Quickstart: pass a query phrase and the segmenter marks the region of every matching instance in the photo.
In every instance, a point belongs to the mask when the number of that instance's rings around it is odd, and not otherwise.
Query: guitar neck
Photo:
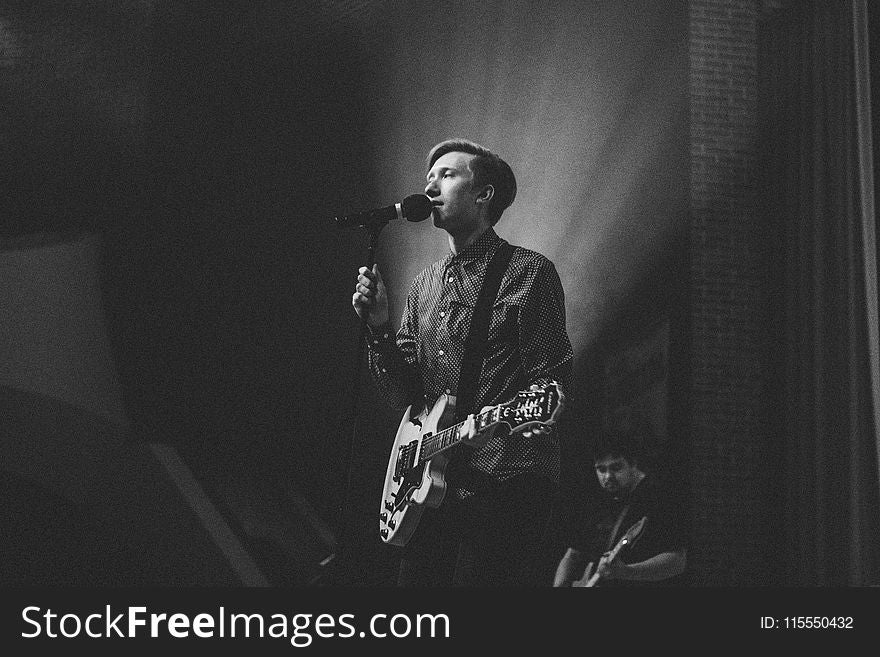
[[[420,464],[426,462],[435,456],[449,449],[462,442],[463,438],[460,431],[466,421],[462,421],[424,439],[419,459]],[[501,404],[474,416],[475,426],[477,434],[481,433],[499,421]]]
[[[608,554],[608,560],[609,562],[615,559],[622,549],[624,547],[630,542],[625,538],[618,543]]]
[[[536,388],[520,392],[513,400],[490,407],[474,415],[475,437],[496,425],[503,422],[509,426],[511,431],[515,431],[526,424],[552,422],[561,405],[562,394],[558,384],[553,382],[542,388]],[[466,420],[423,438],[418,460],[419,465],[425,463],[433,457],[471,437],[461,431]]]

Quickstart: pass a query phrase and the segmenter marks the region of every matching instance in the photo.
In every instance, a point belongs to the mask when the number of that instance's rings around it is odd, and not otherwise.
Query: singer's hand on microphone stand
[[[353,295],[352,304],[359,317],[366,318],[368,326],[375,328],[389,322],[389,311],[385,286],[378,265],[374,265],[372,272],[366,267],[360,267],[356,286],[356,290]]]

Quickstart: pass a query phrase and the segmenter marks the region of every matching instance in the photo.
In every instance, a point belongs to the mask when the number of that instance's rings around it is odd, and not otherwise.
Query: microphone
[[[403,201],[393,205],[353,214],[334,217],[336,222],[340,227],[361,226],[369,226],[386,223],[395,219],[404,219],[411,222],[417,222],[425,220],[431,213],[433,205],[429,197],[424,194],[412,194],[403,199]]]

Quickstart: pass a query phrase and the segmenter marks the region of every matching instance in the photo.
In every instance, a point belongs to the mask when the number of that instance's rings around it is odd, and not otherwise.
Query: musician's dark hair
[[[594,462],[606,458],[624,458],[632,465],[641,468],[648,459],[649,444],[651,440],[649,428],[643,424],[611,427],[602,432],[594,447]]]
[[[487,185],[492,185],[494,189],[494,194],[488,205],[488,218],[493,226],[498,222],[504,210],[512,204],[516,196],[517,188],[515,177],[511,168],[505,161],[496,154],[480,144],[464,138],[450,138],[439,143],[432,148],[426,159],[426,169],[429,170],[440,157],[451,152],[461,152],[476,155],[469,165],[474,175],[474,185],[480,187]]]

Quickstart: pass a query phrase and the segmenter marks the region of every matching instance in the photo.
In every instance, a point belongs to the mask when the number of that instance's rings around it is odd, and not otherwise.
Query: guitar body
[[[453,424],[455,409],[455,398],[443,394],[429,411],[424,410],[414,418],[412,405],[406,410],[396,433],[386,473],[380,509],[380,534],[386,543],[402,546],[411,538],[426,506],[436,508],[441,504],[446,492],[445,471],[450,456],[446,453],[440,453],[417,467],[425,439]]]
[[[484,409],[478,414],[469,415],[468,420],[455,424],[455,397],[443,394],[429,411],[422,411],[416,416],[412,405],[406,410],[397,431],[391,451],[385,478],[379,513],[380,536],[384,542],[404,547],[412,536],[426,507],[437,507],[442,503],[447,489],[445,474],[452,448],[461,443],[477,448],[490,439],[501,426],[507,427],[508,431],[541,429],[550,430],[563,406],[564,395],[558,383],[552,382],[542,387],[535,387],[520,392],[511,401]]]

